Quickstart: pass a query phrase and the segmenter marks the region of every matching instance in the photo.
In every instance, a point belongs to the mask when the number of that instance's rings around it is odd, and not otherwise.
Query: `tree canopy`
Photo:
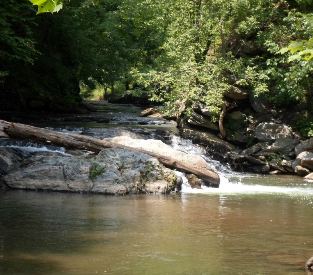
[[[0,46],[0,96],[18,98],[19,103],[25,108],[44,105],[50,108],[78,105],[81,100],[80,94],[82,87],[97,85],[113,90],[120,86],[122,90],[130,90],[134,93],[145,93],[154,101],[162,102],[167,108],[169,114],[176,112],[179,105],[184,104],[186,113],[197,104],[204,104],[212,114],[212,120],[217,120],[225,102],[225,95],[235,89],[248,93],[250,97],[264,98],[276,107],[281,108],[306,104],[308,111],[312,106],[312,62],[307,62],[313,59],[312,42],[313,25],[311,1],[299,0],[181,0],[172,1],[158,0],[72,0],[64,3],[60,0],[30,0],[34,5],[26,1],[8,0],[5,7],[0,8],[0,23],[1,27]]]

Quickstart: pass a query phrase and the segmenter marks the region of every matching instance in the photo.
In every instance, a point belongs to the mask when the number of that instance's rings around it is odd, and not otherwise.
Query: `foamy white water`
[[[9,148],[19,149],[28,152],[34,153],[35,152],[48,152],[59,153],[63,155],[70,155],[66,153],[65,154],[65,149],[62,147],[58,149],[49,149],[49,148],[45,146],[39,147],[29,145],[29,146],[11,145],[7,145],[4,147]]]
[[[272,185],[250,184],[245,184],[240,181],[241,178],[252,177],[258,177],[257,175],[249,174],[243,174],[231,171],[231,169],[223,164],[204,155],[205,151],[202,147],[193,144],[191,140],[186,140],[176,136],[173,136],[172,141],[172,147],[178,150],[197,155],[201,155],[207,162],[220,176],[220,184],[219,188],[213,188],[202,186],[201,189],[193,188],[189,185],[188,180],[182,172],[176,172],[177,175],[181,177],[183,182],[181,192],[184,194],[226,194],[230,195],[245,194],[281,194],[293,196],[313,196],[313,183],[305,183],[301,186],[278,186]],[[239,182],[232,180],[233,176],[239,177]]]

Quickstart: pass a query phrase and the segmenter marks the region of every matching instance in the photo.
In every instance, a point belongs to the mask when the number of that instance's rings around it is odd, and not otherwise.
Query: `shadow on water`
[[[115,230],[123,221],[120,219],[112,219],[105,217],[99,217],[97,206],[98,203],[104,200],[114,200],[114,198],[98,196],[93,196],[74,194],[16,191],[10,191],[6,192],[0,192],[0,274],[57,274],[64,269],[52,255],[71,255],[76,253],[81,254],[87,253],[88,249],[97,243],[98,239],[86,238],[82,237],[87,233],[91,235],[98,230],[102,232]],[[102,240],[102,242],[108,242],[108,240]]]

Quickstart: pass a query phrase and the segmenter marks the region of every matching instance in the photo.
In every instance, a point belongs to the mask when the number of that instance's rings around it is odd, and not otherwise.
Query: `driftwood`
[[[70,133],[63,133],[51,130],[18,123],[14,123],[0,120],[0,136],[3,136],[7,135],[12,138],[23,139],[30,139],[36,141],[57,145],[71,149],[82,149],[97,152],[101,151],[104,148],[119,148],[144,153],[156,158],[165,166],[196,175],[203,180],[215,186],[218,186],[220,181],[218,174],[212,170],[204,160],[200,156],[189,154],[175,150],[160,141],[152,141],[148,142],[143,140],[136,140],[125,137],[99,140],[99,139],[83,135]]]

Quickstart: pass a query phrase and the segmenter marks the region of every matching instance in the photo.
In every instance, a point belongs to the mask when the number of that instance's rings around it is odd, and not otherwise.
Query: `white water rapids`
[[[245,174],[232,171],[230,168],[222,164],[218,161],[212,159],[205,155],[205,149],[200,146],[194,144],[189,140],[183,139],[173,134],[171,142],[171,146],[175,149],[188,153],[202,156],[206,161],[220,176],[220,184],[219,188],[211,188],[203,186],[199,189],[193,188],[189,185],[188,180],[183,173],[176,171],[176,173],[182,178],[183,182],[181,193],[186,194],[225,194],[229,195],[244,194],[283,194],[291,196],[313,196],[313,183],[307,182],[300,178],[286,179],[278,183],[285,176],[265,176],[246,173]],[[27,152],[56,152],[60,154],[67,155],[64,148],[49,145],[45,146],[39,145],[39,144],[19,142],[15,144],[2,144],[2,146],[20,149]],[[297,181],[293,184],[294,179]]]
[[[278,178],[277,176],[267,176],[247,174],[238,173],[233,171],[228,167],[215,160],[208,158],[205,154],[205,150],[199,146],[195,145],[189,140],[183,139],[177,136],[173,136],[172,141],[172,147],[178,150],[193,154],[201,155],[213,169],[217,171],[220,177],[220,184],[219,188],[213,188],[202,186],[201,189],[193,188],[189,185],[188,180],[183,173],[177,171],[176,174],[183,178],[183,183],[181,192],[185,194],[225,194],[229,195],[244,194],[281,194],[293,196],[313,196],[313,183],[303,181],[303,183],[299,185],[289,186],[281,186],[261,184],[251,184],[243,183],[244,179],[254,178],[259,182],[266,181],[269,177]]]

